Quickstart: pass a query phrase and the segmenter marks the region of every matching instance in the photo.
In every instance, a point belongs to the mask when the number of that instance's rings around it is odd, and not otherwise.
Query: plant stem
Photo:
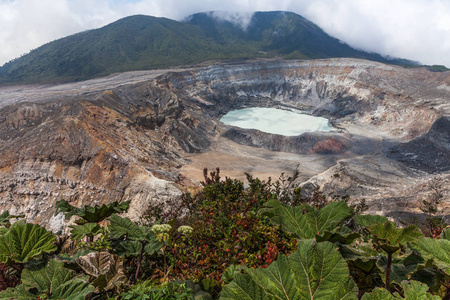
[[[146,242],[145,244],[145,242],[141,242],[142,247],[140,252],[138,260],[138,264],[135,276],[135,282],[137,282],[138,276],[140,269],[143,257],[144,250]]]
[[[387,253],[387,258],[386,273],[385,280],[386,288],[390,293],[390,276],[391,272],[392,258],[392,253]]]
[[[164,267],[164,283],[166,278],[167,272],[167,265],[165,251],[163,251]]]

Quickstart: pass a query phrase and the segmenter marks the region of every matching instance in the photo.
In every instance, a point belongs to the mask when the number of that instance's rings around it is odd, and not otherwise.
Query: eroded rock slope
[[[92,205],[106,202],[132,200],[131,216],[136,218],[152,205],[162,205],[179,199],[183,186],[191,183],[192,173],[201,173],[201,163],[252,172],[272,176],[277,168],[267,171],[263,165],[278,165],[281,170],[292,169],[299,163],[303,178],[322,185],[327,189],[367,198],[374,211],[385,212],[397,208],[396,203],[401,203],[403,210],[415,210],[418,194],[426,198],[427,190],[410,195],[434,176],[447,177],[450,149],[448,145],[450,105],[450,74],[432,73],[423,69],[408,69],[360,60],[344,59],[312,61],[257,61],[238,64],[221,64],[205,67],[148,74],[128,73],[94,81],[56,86],[9,87],[0,89],[0,210],[7,209],[14,213],[25,213],[28,219],[58,227],[61,220],[53,216],[55,201],[65,199],[76,205]],[[220,122],[220,117],[230,110],[250,106],[277,107],[328,117],[337,130],[330,133],[311,133],[296,137],[285,137],[227,126]]]

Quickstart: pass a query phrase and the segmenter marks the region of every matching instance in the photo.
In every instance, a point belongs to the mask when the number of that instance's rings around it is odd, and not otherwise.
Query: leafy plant
[[[293,182],[293,177],[278,181],[264,181],[248,176],[250,187],[246,189],[241,181],[220,178],[219,169],[209,173],[205,170],[205,182],[197,195],[184,195],[184,209],[190,208],[187,215],[168,224],[143,225],[117,215],[123,208],[103,206],[78,209],[60,201],[60,209],[73,216],[79,215],[78,224],[71,227],[72,239],[82,248],[74,255],[57,253],[58,261],[54,259],[48,261],[50,253],[56,250],[54,235],[40,226],[20,221],[10,224],[8,214],[2,213],[4,226],[0,226],[0,278],[0,299],[107,299],[196,299],[211,300],[212,296],[223,299],[438,299],[440,295],[446,300],[450,299],[450,229],[445,229],[439,237],[425,238],[416,226],[399,228],[382,216],[358,215],[365,205],[348,207],[345,200],[328,203],[322,194],[313,199],[307,199]],[[125,274],[142,282],[130,287]],[[111,216],[101,226],[98,222],[105,220],[106,215]],[[105,249],[94,253],[91,249]]]
[[[375,215],[357,215],[355,216],[354,217],[355,221],[360,227],[364,228],[368,226],[374,225],[378,223],[384,223],[388,221],[388,220],[385,216]]]
[[[450,240],[447,235],[450,230],[448,229],[443,233],[443,238],[439,239],[434,239],[426,237],[418,240],[413,243],[413,247],[419,251],[422,256],[426,259],[431,260],[442,270],[447,274],[450,275],[450,255],[449,257],[450,249]]]
[[[279,226],[274,224],[266,217],[260,214],[259,210],[268,199],[276,198],[270,183],[254,179],[250,185],[250,189],[245,190],[242,182],[227,178],[221,180],[218,169],[208,174],[206,169],[203,190],[195,196],[185,195],[184,200],[191,213],[183,222],[194,229],[188,238],[176,231],[172,231],[172,235],[167,247],[170,264],[174,266],[173,276],[184,278],[190,278],[200,282],[209,282],[209,286],[214,285],[214,293],[217,294],[220,290],[222,274],[229,265],[245,264],[251,267],[266,267],[276,259],[278,253],[290,253],[294,251],[297,243],[294,236],[282,230]]]
[[[129,291],[121,293],[120,299],[125,300],[173,300],[177,299],[182,300],[188,300],[193,299],[194,294],[194,290],[186,287],[186,283],[182,283],[172,282],[161,285],[154,285],[151,281],[146,281],[132,287]],[[208,298],[196,298],[194,299],[206,299]]]
[[[84,238],[87,237],[89,241],[93,241],[93,238],[102,231],[102,228],[96,223],[87,223],[82,225],[70,226],[70,228],[72,228],[70,232],[71,234],[71,239],[74,241],[79,241]]]
[[[126,201],[121,203],[115,202],[108,204],[103,204],[100,206],[97,205],[93,206],[87,206],[87,205],[82,208],[78,208],[71,205],[65,200],[61,200],[56,203],[56,208],[55,215],[60,213],[64,213],[66,221],[67,220],[74,216],[80,217],[75,222],[76,224],[81,225],[88,223],[99,223],[114,214],[119,214],[128,210],[130,201]]]
[[[388,291],[390,291],[390,285],[391,281],[390,279],[392,263],[392,258],[394,253],[401,249],[404,249],[408,243],[416,240],[423,236],[422,232],[415,226],[412,225],[405,228],[397,228],[393,222],[388,221],[385,223],[379,223],[372,225],[368,226],[367,228],[373,237],[373,242],[375,246],[385,252],[386,252],[387,256],[385,280],[385,286]]]
[[[77,246],[82,247],[86,247],[95,251],[101,251],[106,250],[109,246],[108,235],[106,229],[98,224],[112,215],[121,213],[127,211],[129,207],[130,201],[122,202],[123,203],[116,202],[101,205],[89,206],[87,205],[82,208],[78,208],[71,205],[65,200],[61,200],[56,203],[56,209],[55,214],[64,213],[66,221],[67,220],[74,216],[80,217],[74,222],[78,225],[71,226],[71,239],[77,242]],[[86,238],[86,242],[81,242],[82,238]],[[95,239],[96,235],[100,237],[96,241]]]
[[[224,300],[233,299],[239,300],[252,299],[333,299],[356,299],[357,289],[355,284],[349,274],[348,268],[344,260],[332,243],[327,242],[317,243],[312,240],[305,240],[299,242],[297,251],[288,256],[279,255],[276,261],[271,264],[267,269],[247,269],[245,274],[237,274],[232,282],[224,286],[220,298]]]
[[[410,299],[437,300],[442,299],[438,296],[434,296],[428,293],[427,294],[428,286],[417,281],[413,281],[407,282],[409,281],[403,281],[401,285],[403,289],[404,293],[404,297],[398,293],[391,294],[388,290],[379,288],[375,289],[373,292],[364,294],[361,300],[383,300]]]
[[[0,262],[0,291],[2,291],[8,288],[9,287],[13,287],[17,286],[20,282],[20,275],[21,268],[16,265],[7,265]]]
[[[0,261],[4,263],[26,263],[31,259],[45,253],[50,253],[56,250],[57,248],[55,244],[56,238],[53,234],[42,227],[38,225],[27,223],[23,221],[18,221],[11,225],[10,228],[0,230]]]
[[[120,239],[118,242],[122,244],[121,249],[122,254],[125,255],[131,256],[135,255],[138,250],[139,253],[137,269],[135,275],[135,281],[137,281],[144,254],[151,255],[160,250],[162,246],[149,226],[140,226],[127,218],[122,218],[114,214],[110,219],[110,225],[109,227],[111,238]]]
[[[337,202],[332,202],[320,209],[304,204],[299,206],[293,207],[285,205],[280,202],[275,200],[271,200],[266,203],[267,208],[263,209],[263,214],[268,216],[273,222],[282,226],[287,231],[302,239],[311,239],[317,236],[323,236],[327,231],[334,232],[343,224],[345,220],[351,216],[351,211],[345,202],[341,201]]]
[[[14,288],[10,288],[0,293],[0,299],[18,300],[41,299],[55,299],[78,300],[84,299],[87,294],[93,291],[93,287],[87,282],[87,278],[76,275],[74,271],[64,268],[63,263],[59,262],[56,260],[50,260],[45,267],[34,269],[24,269],[22,275],[22,284]]]

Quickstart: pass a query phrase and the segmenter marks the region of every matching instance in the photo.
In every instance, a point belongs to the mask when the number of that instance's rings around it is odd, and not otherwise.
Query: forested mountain
[[[337,57],[361,58],[383,62],[403,64],[415,64],[405,60],[389,60],[377,54],[373,54],[357,50],[330,36],[317,26],[299,15],[288,12],[258,12],[253,15],[248,27],[243,28],[235,23],[217,18],[214,13],[198,13],[181,22],[168,19],[141,15],[126,17],[99,29],[86,31],[57,40],[44,45],[19,58],[11,61],[0,67],[0,84],[11,83],[41,83],[71,81],[76,81],[123,71],[151,69],[194,64],[212,60],[247,59],[251,58],[280,57],[288,59],[311,59]]]

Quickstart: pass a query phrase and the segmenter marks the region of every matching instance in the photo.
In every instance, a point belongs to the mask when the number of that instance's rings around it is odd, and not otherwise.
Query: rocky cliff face
[[[57,86],[0,88],[0,210],[8,209],[13,213],[25,213],[30,221],[47,223],[49,227],[56,228],[62,224],[60,218],[52,217],[56,200],[65,199],[76,205],[97,204],[106,202],[132,200],[129,215],[136,218],[152,205],[168,203],[179,199],[183,185],[191,183],[189,179],[193,172],[201,173],[200,166],[187,172],[188,167],[204,162],[245,171],[262,172],[261,165],[277,156],[276,165],[298,165],[305,170],[303,178],[319,183],[329,189],[347,193],[355,197],[368,197],[374,210],[384,212],[393,208],[391,204],[380,204],[397,197],[410,206],[404,209],[414,210],[416,198],[407,194],[434,176],[447,176],[448,168],[438,166],[447,165],[450,158],[448,118],[442,116],[450,115],[450,74],[432,73],[422,69],[407,69],[361,60],[333,59],[312,61],[258,61],[240,64],[216,65],[195,69],[153,73],[127,73],[95,81]],[[250,106],[277,107],[301,110],[311,114],[328,117],[338,130],[331,133],[313,133],[291,138],[225,126],[218,120],[229,110]],[[262,153],[259,162],[254,164],[252,160]],[[432,152],[428,151],[427,143],[432,145]],[[255,152],[254,147],[267,149]],[[431,171],[439,174],[429,175]]]
[[[36,102],[24,102],[2,108],[0,126],[0,136],[2,140],[0,147],[0,204],[3,209],[8,209],[12,212],[25,213],[30,220],[47,222],[54,212],[54,203],[60,199],[65,199],[77,205],[91,205],[114,201],[132,200],[131,214],[138,216],[148,208],[149,203],[167,202],[180,195],[180,190],[170,181],[176,181],[176,173],[171,172],[185,162],[178,153],[199,151],[208,147],[210,142],[207,137],[208,121],[197,128],[193,125],[195,118],[195,110],[188,114],[176,95],[155,83],[147,83],[131,89],[126,86],[115,91],[111,90],[100,91],[89,96],[61,98]]]

